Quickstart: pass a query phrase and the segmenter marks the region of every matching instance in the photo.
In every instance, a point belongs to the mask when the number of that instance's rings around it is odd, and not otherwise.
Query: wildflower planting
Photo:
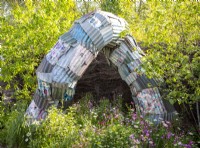
[[[82,147],[124,147],[153,147],[157,148],[164,147],[178,147],[189,148],[198,147],[199,141],[198,133],[192,130],[184,130],[181,123],[181,119],[177,116],[175,120],[171,122],[162,120],[161,118],[152,122],[148,120],[143,116],[136,113],[133,107],[128,107],[128,111],[124,112],[123,111],[122,105],[120,97],[116,102],[111,102],[107,99],[101,99],[98,103],[93,100],[91,95],[86,95],[86,96],[66,110],[58,109],[52,107],[48,112],[48,117],[43,121],[38,121],[28,126],[27,120],[23,116],[24,110],[20,109],[21,103],[15,105],[15,111],[7,117],[7,121],[4,121],[5,125],[4,132],[4,142],[1,136],[1,143],[3,143],[9,147],[54,147],[75,147],[73,148]],[[6,118],[7,115],[3,114],[1,118]]]

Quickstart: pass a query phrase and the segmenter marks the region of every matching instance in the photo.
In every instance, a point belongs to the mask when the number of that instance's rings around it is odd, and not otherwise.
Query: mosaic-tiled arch
[[[47,109],[52,105],[57,105],[60,99],[71,100],[74,96],[76,84],[90,64],[96,57],[101,50],[108,51],[106,55],[113,64],[113,65],[117,66],[120,76],[129,86],[135,103],[138,107],[138,110],[143,114],[148,114],[151,119],[153,119],[161,117],[169,120],[172,116],[174,112],[173,108],[170,104],[163,103],[157,85],[157,81],[154,79],[150,79],[145,76],[145,72],[141,67],[141,58],[144,54],[132,36],[127,35],[121,39],[120,34],[126,29],[127,23],[125,20],[107,12],[101,11],[95,11],[84,16],[77,20],[69,31],[61,36],[55,45],[45,57],[39,66],[36,72],[38,80],[38,88],[31,103],[28,108],[26,114],[34,120],[45,118]]]

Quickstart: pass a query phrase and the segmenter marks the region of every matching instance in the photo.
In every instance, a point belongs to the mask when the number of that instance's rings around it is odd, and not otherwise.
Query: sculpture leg
[[[68,100],[72,99],[75,91],[75,87],[77,82],[92,61],[97,55],[100,50],[106,45],[115,46],[119,37],[120,32],[124,31],[126,22],[122,19],[110,13],[105,12],[101,11],[96,11],[82,17],[76,21],[72,28],[66,33],[60,37],[58,41],[48,54],[44,58],[37,70],[38,85],[38,89],[34,96],[34,100],[33,100],[28,108],[26,113],[30,118],[34,120],[38,120],[45,117],[47,108],[52,105],[57,105],[60,100]]]
[[[31,117],[33,120],[37,120],[44,119],[47,113],[46,112],[49,107],[53,105],[57,106],[60,100],[66,101],[71,100],[75,92],[75,87],[77,82],[83,73],[95,57],[92,53],[80,44],[76,42],[71,46],[67,45],[63,42],[59,40],[59,41],[43,60],[37,70],[38,88],[34,96],[34,98],[27,110],[27,115]],[[58,52],[62,51],[62,55]],[[60,58],[56,58],[57,55]],[[56,60],[56,65],[55,63]]]
[[[168,103],[167,105],[171,107],[171,110],[167,110],[165,105],[164,104],[159,91],[158,88],[158,82],[155,78],[150,79],[145,75],[145,71],[141,66],[141,58],[144,54],[138,46],[134,39],[130,36],[126,36],[118,48],[113,51],[110,56],[110,59],[113,64],[118,67],[118,70],[121,77],[129,86],[132,94],[133,99],[137,107],[137,110],[141,112],[140,113],[144,115],[148,115],[149,119],[154,120],[158,120],[158,118],[168,120],[172,119],[172,114],[176,113],[173,107],[173,106]]]

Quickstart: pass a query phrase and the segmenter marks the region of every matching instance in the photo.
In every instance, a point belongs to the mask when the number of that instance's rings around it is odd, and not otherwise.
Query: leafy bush
[[[116,148],[127,147],[127,148],[131,146],[131,142],[129,138],[130,134],[131,134],[133,129],[131,127],[122,125],[123,124],[111,124],[104,128],[99,132],[97,132],[90,142],[92,148],[93,147],[103,147],[107,148],[114,147]]]
[[[77,108],[73,107],[70,107],[67,112],[67,114],[63,114],[62,111],[55,108],[51,108],[53,109],[49,110],[49,114],[47,118],[41,125],[37,127],[36,133],[34,134],[30,143],[31,147],[67,147],[65,146],[71,147],[79,137],[78,129],[76,126],[76,120],[74,119],[75,109]]]
[[[0,107],[1,108],[0,113],[0,120],[1,126],[0,131],[0,143],[4,145],[4,144],[8,146],[9,147],[23,147],[26,145],[25,142],[25,136],[27,132],[27,127],[25,123],[24,116],[25,109],[27,106],[27,105],[26,101],[22,102],[23,101],[19,101],[18,103],[11,106],[8,104],[1,102]]]
[[[75,18],[77,18],[78,14],[74,0],[39,1],[26,0],[20,4],[16,2],[11,3],[5,2],[6,3],[0,2],[0,9],[1,13],[0,18],[1,25],[0,30],[1,34],[0,35],[1,64],[1,69],[0,80],[7,83],[6,89],[12,88],[15,90],[15,94],[17,98],[30,99],[32,94],[35,90],[36,84],[35,70],[41,60],[47,52],[51,49],[58,39],[58,37],[69,30],[72,25]],[[3,9],[8,7],[10,10]]]
[[[4,104],[1,100],[0,103],[0,142],[1,144],[5,144],[6,142],[6,136],[5,138],[6,132],[6,123],[11,113],[8,106],[5,105],[5,102]]]

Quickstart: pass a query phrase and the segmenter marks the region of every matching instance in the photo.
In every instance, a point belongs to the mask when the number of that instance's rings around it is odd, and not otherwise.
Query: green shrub
[[[1,24],[0,31],[0,36],[1,64],[0,81],[7,83],[6,89],[11,88],[15,90],[15,95],[19,99],[31,99],[32,93],[35,92],[36,84],[35,70],[38,65],[49,50],[51,49],[58,39],[58,37],[69,30],[72,25],[74,20],[78,17],[78,13],[76,9],[75,1],[71,0],[55,0],[51,1],[41,0],[42,1],[34,0],[18,1],[11,2],[13,1],[2,0],[0,3],[0,20]],[[9,9],[9,13],[6,11]]]
[[[5,125],[4,130],[4,137],[6,141],[7,146],[10,147],[26,147],[26,135],[29,129],[25,121],[26,121],[24,117],[25,109],[27,107],[27,103],[25,102],[19,101],[13,106],[12,107],[10,112],[7,116],[6,119],[8,120],[4,120]]]
[[[1,144],[5,144],[6,142],[6,135],[5,137],[6,133],[6,123],[8,119],[10,114],[11,114],[9,109],[8,106],[4,105],[6,104],[1,101],[0,102],[0,142]]]
[[[97,132],[91,141],[91,147],[95,147],[110,148],[123,148],[121,147],[127,148],[131,146],[131,142],[129,138],[129,137],[131,134],[133,129],[131,127],[122,125],[123,124],[113,124],[109,126],[108,126],[104,129],[98,133]]]

